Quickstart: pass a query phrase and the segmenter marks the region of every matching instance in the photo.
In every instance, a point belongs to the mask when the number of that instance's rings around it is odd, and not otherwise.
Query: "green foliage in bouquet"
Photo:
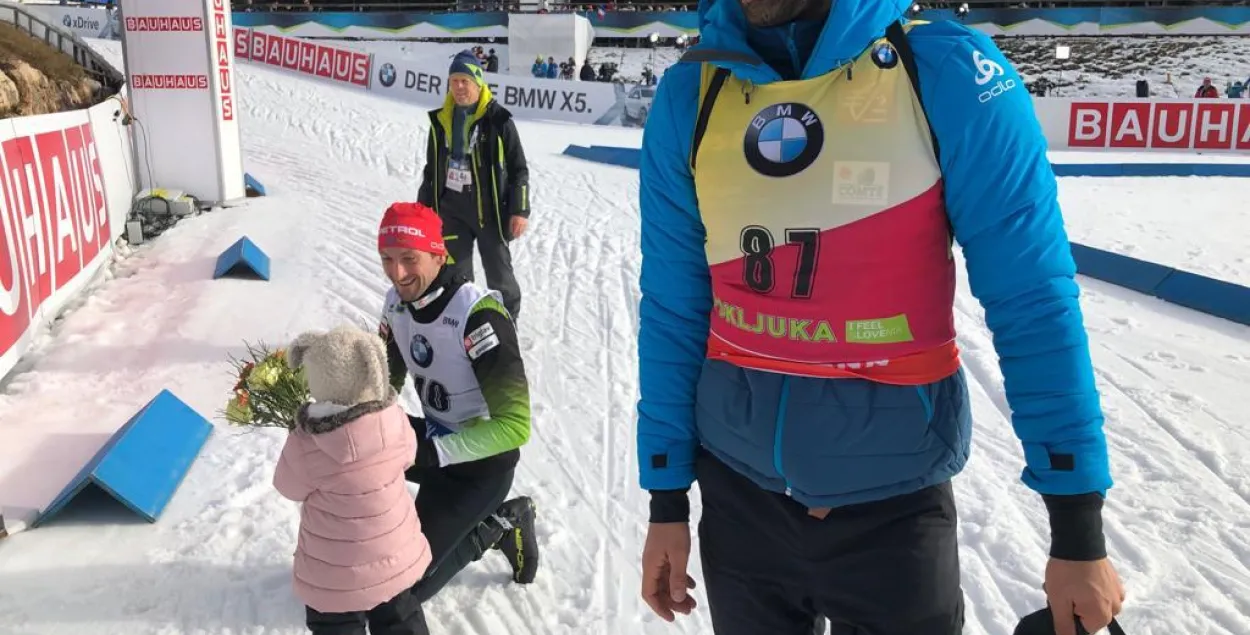
[[[294,427],[297,410],[310,398],[306,378],[302,369],[297,370],[290,368],[285,349],[280,348],[272,350],[263,344],[255,345],[247,344],[247,356],[242,359],[231,357],[230,361],[235,370],[236,380],[232,397],[223,413],[224,417],[231,425],[243,427],[273,427],[290,429]]]

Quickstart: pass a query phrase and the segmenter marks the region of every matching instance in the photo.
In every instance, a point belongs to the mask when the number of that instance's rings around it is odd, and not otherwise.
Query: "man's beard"
[[[816,19],[827,15],[833,0],[739,0],[747,20],[753,27],[768,27],[779,26],[800,19]]]

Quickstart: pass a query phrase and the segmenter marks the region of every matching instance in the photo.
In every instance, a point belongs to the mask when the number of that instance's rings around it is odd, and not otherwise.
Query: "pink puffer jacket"
[[[319,612],[333,613],[369,610],[411,587],[423,576],[431,561],[430,549],[419,522],[414,503],[405,486],[404,470],[415,460],[417,438],[402,409],[393,399],[386,402],[373,402],[346,408],[315,403],[300,410],[297,428],[288,435],[274,477],[274,485],[284,497],[302,503],[299,538],[294,561],[294,589],[298,599]]]

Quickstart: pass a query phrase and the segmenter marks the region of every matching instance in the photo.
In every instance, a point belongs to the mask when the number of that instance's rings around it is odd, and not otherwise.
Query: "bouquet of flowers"
[[[230,358],[238,379],[233,389],[233,397],[228,403],[223,414],[229,424],[244,427],[276,427],[290,430],[294,427],[296,414],[301,405],[310,398],[304,371],[292,369],[287,360],[286,351],[281,348],[271,350],[263,344],[255,346],[247,344],[248,353],[245,359]]]

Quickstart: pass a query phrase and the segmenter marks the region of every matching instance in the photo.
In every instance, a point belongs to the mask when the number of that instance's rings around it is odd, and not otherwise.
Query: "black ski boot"
[[[519,497],[503,503],[492,517],[507,530],[495,546],[506,556],[513,571],[513,581],[522,584],[528,584],[534,582],[539,564],[539,550],[535,532],[536,510],[534,503],[530,497]]]

